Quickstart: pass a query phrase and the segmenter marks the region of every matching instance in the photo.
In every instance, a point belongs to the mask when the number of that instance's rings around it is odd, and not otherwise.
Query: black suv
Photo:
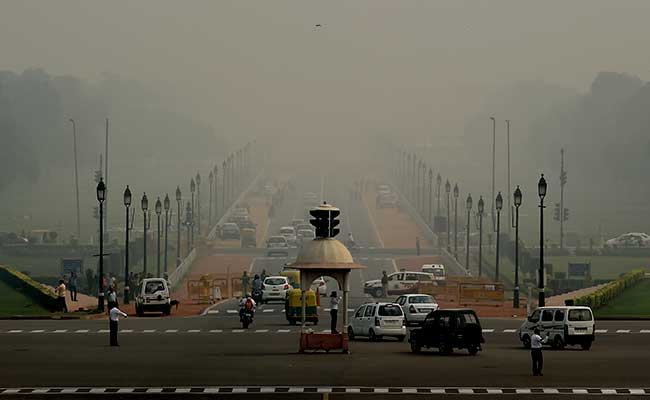
[[[441,354],[448,354],[452,353],[454,348],[459,349],[467,349],[470,355],[475,355],[481,350],[481,344],[485,342],[479,320],[474,310],[468,309],[445,309],[431,312],[426,317],[421,328],[411,330],[409,340],[412,352],[419,353],[423,347],[430,348],[438,348]]]

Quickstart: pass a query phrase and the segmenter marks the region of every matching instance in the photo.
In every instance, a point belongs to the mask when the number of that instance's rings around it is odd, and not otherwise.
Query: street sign
[[[580,278],[584,278],[591,275],[591,263],[568,263],[568,278],[575,277]]]
[[[83,259],[61,259],[61,275],[71,275],[72,272],[75,272],[77,276],[80,276],[83,270]]]

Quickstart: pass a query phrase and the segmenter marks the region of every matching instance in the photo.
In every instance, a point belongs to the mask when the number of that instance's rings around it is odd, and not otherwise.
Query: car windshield
[[[164,289],[164,283],[161,281],[150,281],[146,283],[145,288],[145,294],[154,294],[159,291],[163,291]]]
[[[588,309],[571,309],[570,311],[569,309],[568,320],[571,321],[591,321],[592,319],[592,314],[590,310]]]
[[[381,316],[402,316],[403,314],[402,310],[400,306],[396,304],[390,304],[386,305],[383,305],[379,306],[378,315]]]
[[[271,243],[278,244],[282,244],[286,243],[286,240],[284,238],[276,237],[272,237],[268,239],[268,242]]]
[[[267,278],[264,282],[265,285],[284,285],[286,282],[287,281],[283,278]]]
[[[294,232],[295,231],[291,228],[282,228],[280,231],[281,234],[293,234]]]
[[[415,304],[435,303],[435,302],[432,296],[424,295],[420,296],[413,296],[409,297],[408,302],[408,303],[413,304]]]

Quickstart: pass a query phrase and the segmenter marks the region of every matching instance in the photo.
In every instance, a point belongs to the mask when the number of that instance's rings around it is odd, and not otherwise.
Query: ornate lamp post
[[[471,213],[473,201],[470,193],[466,200],[467,219],[466,234],[466,259],[465,268],[469,271],[469,261],[470,243]]]
[[[192,222],[192,212],[190,202],[187,202],[186,209],[186,219],[185,223],[187,227],[187,252],[188,256],[190,254],[192,250],[191,245],[191,233],[193,229],[192,228],[193,223]]]
[[[213,169],[214,183],[214,206],[215,224],[218,222],[219,218],[219,211],[218,204],[219,206],[218,197],[218,168],[216,164]]]
[[[196,185],[194,179],[195,178],[191,178],[190,186],[191,196],[191,215],[193,219],[194,217],[194,203],[195,205],[194,198],[194,194],[196,190]],[[190,240],[190,247],[193,247],[194,239],[194,231],[193,228],[191,233]],[[192,228],[194,224],[192,220]]]
[[[545,298],[544,265],[544,234],[543,227],[544,223],[543,216],[543,211],[545,207],[543,203],[545,197],[547,192],[547,184],[543,174],[542,173],[538,183],[538,193],[540,200],[539,209],[540,207],[540,251],[539,280],[538,286],[539,290],[539,294],[538,307],[545,307]]]
[[[104,255],[103,250],[103,207],[106,197],[106,187],[102,178],[100,180],[97,186],[96,191],[97,199],[99,203],[99,273],[98,271],[99,279],[98,286],[99,290],[98,297],[98,311],[103,312],[104,310],[104,298],[103,275],[103,259]]]
[[[430,227],[433,226],[432,219],[432,186],[433,172],[431,168],[430,167],[428,175],[429,185],[429,196],[428,213],[428,217],[427,222]]]
[[[161,277],[161,226],[161,222],[162,204],[158,196],[155,206],[155,212],[157,216],[157,273],[156,277]]]
[[[222,214],[226,214],[225,213],[227,209],[226,205],[227,183],[227,165],[226,161],[223,161],[222,166],[222,201],[221,205],[222,209]]]
[[[458,260],[458,256],[457,235],[457,221],[458,201],[459,193],[459,189],[457,184],[456,183],[453,190],[454,202],[454,256],[456,260]]]
[[[514,289],[513,304],[513,308],[519,308],[519,242],[518,238],[519,232],[519,208],[522,203],[522,193],[518,185],[514,192],[515,220],[513,226],[515,229],[515,276]]]
[[[163,204],[165,212],[164,238],[164,274],[168,273],[167,272],[168,264],[168,234],[169,224],[170,204],[170,200],[168,195],[166,194]]]
[[[503,207],[503,199],[500,191],[496,198],[495,205],[497,213],[496,238],[496,250],[495,273],[495,279],[498,283],[500,277],[499,270],[499,261],[500,239],[500,214]]]
[[[130,299],[129,274],[129,233],[133,226],[130,224],[129,217],[130,207],[132,203],[132,194],[130,190],[128,184],[123,194],[123,200],[126,211],[125,238],[125,273],[124,280],[125,284],[124,289],[124,304],[129,304]]]
[[[447,199],[446,209],[447,207],[447,221],[446,225],[447,231],[447,252],[451,252],[450,228],[450,198],[451,186],[449,180],[447,180],[445,186],[445,190]]]
[[[214,175],[212,171],[211,170],[208,177],[209,179],[209,207],[208,230],[212,224],[212,215],[213,195],[213,191]]]
[[[199,173],[197,171],[196,179],[195,177],[197,192],[197,197],[196,201],[197,209],[197,233],[200,238],[201,232],[201,215],[200,194],[200,188],[201,178]]]
[[[147,219],[148,209],[148,198],[144,192],[141,202],[141,208],[143,212],[144,224],[144,229],[143,227],[144,232],[143,251],[143,274],[145,278],[147,274],[147,237],[148,223]]]
[[[437,177],[436,178],[437,190],[436,195],[437,193],[437,211],[436,216],[439,217],[440,217],[440,197],[441,185],[442,179],[440,174],[438,173]]]
[[[415,207],[418,212],[418,214],[421,209],[420,204],[420,197],[421,199],[420,192],[421,189],[420,184],[420,178],[422,167],[422,161],[418,160],[417,166],[416,191],[415,201],[414,203]]]
[[[425,162],[422,163],[421,184],[421,203],[420,212],[422,216],[424,216],[426,208],[426,197],[425,190],[426,182],[425,180],[427,168]]]
[[[479,227],[478,225],[479,233],[479,250],[478,269],[479,277],[482,276],[482,224],[484,209],[484,202],[481,195],[478,204],[478,209]]]
[[[180,265],[181,255],[181,231],[180,224],[181,212],[181,208],[182,194],[180,189],[177,185],[176,193],[175,191],[175,196],[177,204],[177,259],[176,266]]]

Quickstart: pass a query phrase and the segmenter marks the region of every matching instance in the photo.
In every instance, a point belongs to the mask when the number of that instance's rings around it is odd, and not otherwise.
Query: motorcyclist
[[[245,311],[249,311],[251,314],[251,318],[253,318],[255,313],[256,303],[253,299],[250,293],[247,293],[246,296],[245,296],[240,299],[239,305],[240,309],[239,310],[240,322],[243,317]]]
[[[255,295],[262,297],[261,296],[262,281],[259,275],[255,274],[254,278],[251,285],[252,289],[252,294]]]

